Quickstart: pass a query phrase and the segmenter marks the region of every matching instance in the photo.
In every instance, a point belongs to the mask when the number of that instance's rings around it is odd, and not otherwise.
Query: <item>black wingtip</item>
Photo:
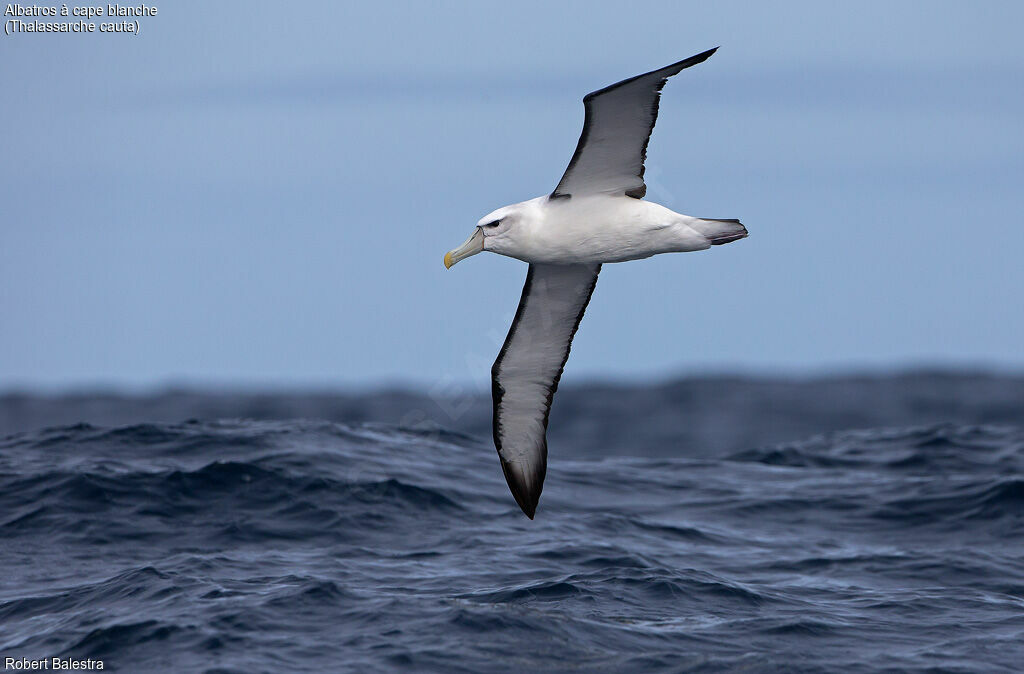
[[[708,50],[659,69],[626,79],[598,90],[593,91],[584,96],[583,101],[587,103],[598,96],[602,95],[641,78],[663,71],[674,69],[674,73],[664,74],[658,92],[668,78],[685,69],[703,62],[716,52],[719,46]],[[570,169],[576,160],[578,154],[585,143],[587,128],[585,124],[582,137],[573,158],[570,162]],[[555,198],[563,195],[557,189],[552,193]]]
[[[522,482],[515,483],[510,479],[508,481],[511,492],[522,511],[530,520],[534,519],[541,492],[541,487],[532,488]]]
[[[677,72],[701,63],[705,61],[717,51],[718,47],[713,48],[705,51],[673,64],[665,67],[665,69],[669,68],[676,69]]]
[[[530,520],[534,520],[537,505],[539,501],[539,491],[533,496],[525,490],[516,489],[510,482],[510,488],[517,503],[523,512]]]
[[[542,470],[528,479],[508,462],[502,460],[502,467],[510,490],[516,502],[527,517],[533,521],[543,486],[544,476]]]
[[[688,61],[692,61],[691,65],[703,62],[712,56],[719,48],[719,46],[715,46],[717,47],[712,48],[687,59]]]

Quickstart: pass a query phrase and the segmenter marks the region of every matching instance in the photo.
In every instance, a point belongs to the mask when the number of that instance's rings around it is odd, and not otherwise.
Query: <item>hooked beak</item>
[[[464,259],[474,255],[484,250],[484,236],[482,228],[477,227],[473,234],[459,247],[445,254],[444,261],[446,268],[450,268],[458,262]]]

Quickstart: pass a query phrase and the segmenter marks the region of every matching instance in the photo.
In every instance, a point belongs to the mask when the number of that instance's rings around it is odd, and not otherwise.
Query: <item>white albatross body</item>
[[[664,68],[631,78],[585,96],[585,126],[570,164],[552,194],[497,209],[481,219],[466,243],[444,255],[446,268],[482,251],[494,252],[530,263],[517,314],[492,369],[493,425],[494,441],[509,488],[525,515],[533,519],[546,472],[547,449],[546,434],[550,408],[577,329],[596,284],[602,264],[640,259],[661,253],[698,251],[746,237],[747,231],[739,221],[690,217],[642,199],[646,192],[643,176],[647,144],[657,118],[660,91],[669,77],[712,56],[715,48]]]
[[[676,213],[659,204],[621,195],[596,194],[564,199],[552,199],[547,195],[497,210],[481,219],[480,225],[509,217],[518,218],[503,235],[484,236],[483,249],[532,263],[563,264],[620,262],[646,258],[660,253],[697,251],[708,248],[711,244],[706,234],[709,228],[708,221]]]

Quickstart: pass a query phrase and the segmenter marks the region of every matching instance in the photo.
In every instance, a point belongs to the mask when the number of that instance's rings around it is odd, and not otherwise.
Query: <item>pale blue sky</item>
[[[715,57],[669,82],[648,156],[649,197],[685,214],[742,218],[752,236],[727,247],[605,267],[566,370],[566,381],[598,376],[639,378],[709,370],[802,372],[929,363],[1024,368],[1024,41],[1024,5],[1017,3],[549,3],[174,3],[143,21],[140,35],[0,35],[3,140],[0,185],[0,386],[159,385],[168,381],[231,384],[349,385],[474,383],[481,388],[518,301],[526,266],[514,260],[483,254],[446,271],[440,260],[492,208],[549,192],[570,158],[583,120],[582,96],[591,90],[721,44]]]

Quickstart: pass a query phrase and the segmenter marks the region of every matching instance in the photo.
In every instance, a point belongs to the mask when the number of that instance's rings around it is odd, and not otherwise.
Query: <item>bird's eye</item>
[[[486,228],[495,227],[496,227],[500,224],[501,220],[496,220],[491,222],[484,225],[482,226]]]

